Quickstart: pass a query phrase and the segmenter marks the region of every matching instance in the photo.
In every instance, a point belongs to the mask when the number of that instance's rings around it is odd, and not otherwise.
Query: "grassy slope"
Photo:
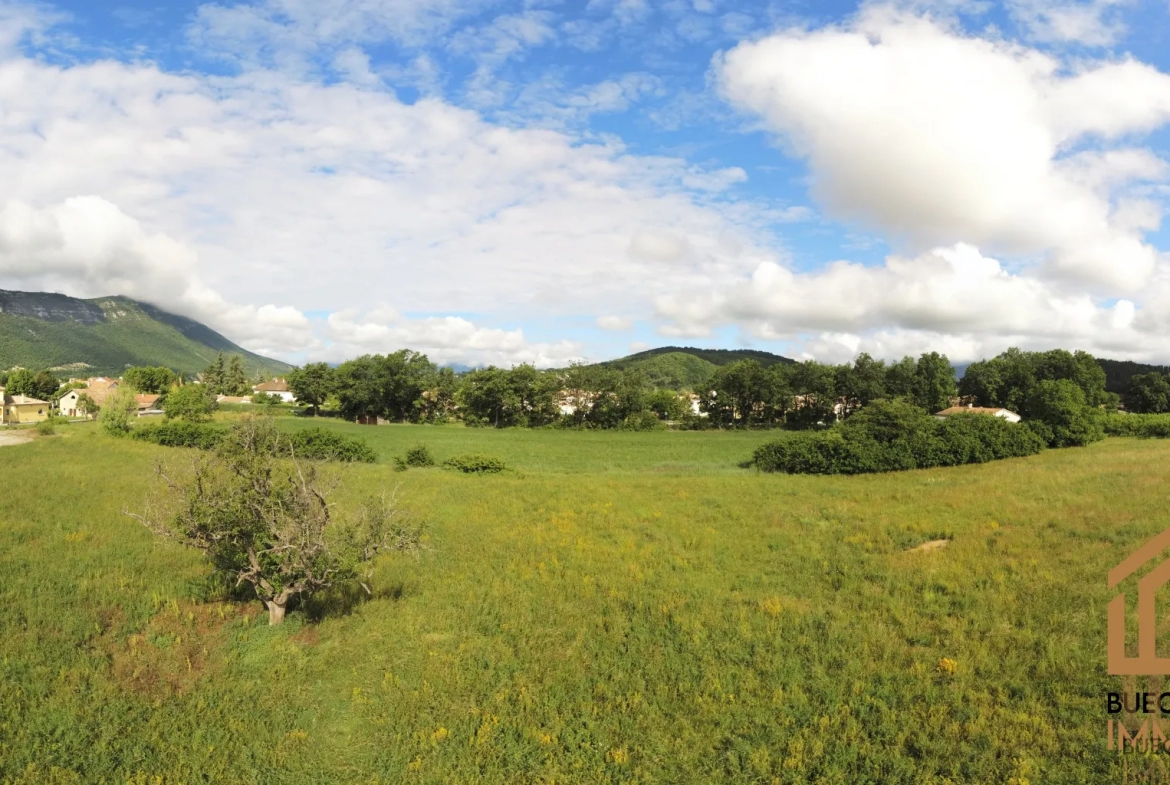
[[[108,316],[106,321],[93,324],[83,324],[70,321],[51,321],[0,312],[0,368],[19,366],[30,368],[59,367],[81,362],[92,366],[79,373],[118,374],[130,365],[162,365],[190,374],[202,371],[215,357],[219,350],[243,355],[250,375],[258,369],[275,374],[288,370],[288,365],[247,352],[202,325],[165,314],[174,324],[157,320],[132,301],[122,298],[101,298],[92,302],[100,303]],[[184,334],[179,328],[185,328],[194,338]]]
[[[853,478],[766,476],[727,468],[751,449],[751,434],[591,434],[329,425],[364,434],[388,455],[422,438],[437,452],[487,451],[506,456],[521,471],[493,477],[464,477],[434,469],[393,474],[385,464],[353,469],[345,494],[399,486],[399,498],[430,520],[435,550],[425,558],[386,557],[373,577],[375,600],[352,606],[335,596],[317,624],[298,612],[281,628],[266,628],[258,606],[193,602],[206,569],[196,555],[157,541],[118,511],[142,498],[153,460],[183,453],[102,436],[90,425],[66,427],[64,435],[0,450],[0,471],[52,483],[12,482],[0,501],[0,782],[124,782],[136,775],[159,776],[158,782],[320,783],[475,782],[1004,782],[1016,775],[1037,782],[1120,782],[1121,764],[1105,752],[1103,692],[1121,685],[1104,676],[1106,571],[1165,524],[1164,488],[1170,480],[1170,442],[1111,439],[1095,446],[986,465]],[[906,554],[904,548],[941,534],[955,537],[950,548],[928,554]],[[958,662],[953,677],[937,670],[943,656]]]

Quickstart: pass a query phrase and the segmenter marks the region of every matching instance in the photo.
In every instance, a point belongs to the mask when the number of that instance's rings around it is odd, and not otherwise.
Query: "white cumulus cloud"
[[[1073,146],[1151,130],[1170,121],[1170,76],[1132,60],[1085,64],[1070,74],[1052,57],[1006,41],[962,35],[927,18],[885,8],[869,8],[847,26],[788,30],[733,48],[714,63],[720,88],[729,101],[751,113],[809,165],[813,195],[833,217],[864,222],[913,249],[965,241],[997,253],[1044,256],[1051,273],[1116,293],[1133,292],[1153,273],[1157,252],[1142,237],[1143,222],[1120,220],[1116,204],[1133,180],[1163,178],[1166,168],[1146,150],[1120,157],[1092,146],[1070,159],[1066,155]]]

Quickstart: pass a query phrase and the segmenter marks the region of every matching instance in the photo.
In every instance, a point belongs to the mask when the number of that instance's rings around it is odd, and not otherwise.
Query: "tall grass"
[[[992,464],[858,477],[767,476],[733,468],[755,447],[751,434],[594,434],[368,427],[361,432],[388,455],[424,440],[440,461],[454,454],[490,450],[519,471],[484,477],[427,469],[398,473],[387,463],[349,468],[340,503],[377,487],[397,487],[400,500],[430,521],[433,551],[421,560],[392,555],[379,562],[368,601],[351,591],[320,598],[269,629],[258,604],[225,600],[197,556],[153,539],[118,510],[140,502],[156,458],[177,459],[183,452],[105,436],[84,424],[53,438],[0,450],[3,476],[42,478],[7,485],[0,508],[0,782],[473,783],[783,782],[901,783],[1118,782],[1121,763],[1105,751],[1103,693],[1120,685],[1104,675],[1106,570],[1166,524],[1163,489],[1170,478],[1170,443],[1121,439]],[[942,537],[950,546],[926,554],[906,549]]]

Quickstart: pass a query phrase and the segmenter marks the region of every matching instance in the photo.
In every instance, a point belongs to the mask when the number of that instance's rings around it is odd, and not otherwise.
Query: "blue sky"
[[[863,351],[886,357],[937,349],[962,363],[1012,346],[1084,348],[1106,356],[1170,361],[1170,234],[1162,227],[1170,180],[1170,27],[1166,0],[845,3],[636,0],[513,2],[442,0],[256,0],[242,3],[0,2],[0,164],[10,174],[0,214],[0,286],[92,296],[123,292],[202,319],[252,349],[300,362],[415,347],[443,362],[560,365],[576,359],[603,359],[654,345],[750,346],[796,356],[840,361]]]

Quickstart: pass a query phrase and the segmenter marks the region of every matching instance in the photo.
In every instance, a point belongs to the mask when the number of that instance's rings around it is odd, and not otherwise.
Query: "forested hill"
[[[781,363],[794,364],[795,360],[761,350],[742,349],[734,350],[668,346],[643,351],[618,359],[601,363],[603,365],[620,368],[662,355],[682,353],[702,359],[714,365],[719,366],[742,360],[753,359],[765,367]]]
[[[698,389],[709,381],[716,367],[740,360],[752,359],[765,366],[795,362],[788,358],[758,350],[727,350],[672,346],[645,351],[599,364],[602,366],[622,370],[641,370],[653,387],[668,389]]]
[[[1129,382],[1134,375],[1154,372],[1165,375],[1170,372],[1170,366],[1141,364],[1131,361],[1122,361],[1097,358],[1097,362],[1106,373],[1106,391],[1122,394],[1128,392]]]
[[[165,366],[188,375],[203,371],[219,352],[242,355],[249,376],[262,371],[266,376],[285,373],[291,366],[247,351],[201,323],[125,297],[115,296],[90,299],[78,299],[59,294],[22,292],[0,290],[0,370],[18,366],[31,369],[48,368],[77,375],[118,375],[128,366],[141,365]]]

